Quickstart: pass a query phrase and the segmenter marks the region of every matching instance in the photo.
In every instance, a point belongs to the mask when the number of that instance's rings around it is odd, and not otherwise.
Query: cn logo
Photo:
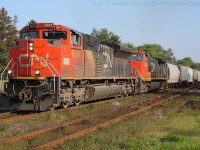
[[[40,59],[37,54],[34,54],[30,55],[30,56],[29,58],[29,54],[20,54],[19,57],[19,63],[20,67],[24,67],[33,66],[34,59],[38,61],[40,64],[41,65],[44,67],[46,67],[48,65],[49,59],[49,54],[46,54],[46,58],[44,59],[43,60],[41,56]]]

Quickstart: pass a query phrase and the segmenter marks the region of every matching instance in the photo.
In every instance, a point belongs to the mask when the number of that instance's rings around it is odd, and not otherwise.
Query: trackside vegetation
[[[138,116],[133,118],[129,118],[128,121],[121,123],[105,128],[101,128],[96,132],[78,140],[72,140],[61,146],[59,148],[63,150],[74,149],[80,149],[84,150],[91,149],[100,150],[105,149],[112,150],[110,149],[121,150],[121,149],[128,150],[167,150],[171,149],[182,150],[200,150],[200,111],[196,109],[187,108],[183,107],[187,100],[181,97],[180,99],[176,99],[165,105],[159,108],[152,110],[146,112]],[[193,95],[188,98],[190,99],[194,99]],[[198,100],[200,97],[194,97]]]

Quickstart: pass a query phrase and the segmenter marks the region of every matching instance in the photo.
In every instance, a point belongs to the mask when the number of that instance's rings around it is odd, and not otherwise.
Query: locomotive
[[[114,43],[101,41],[97,38],[91,36],[77,31],[68,27],[51,23],[35,23],[24,27],[20,32],[20,38],[15,46],[12,46],[9,50],[9,63],[1,75],[7,71],[9,81],[5,85],[1,101],[5,105],[10,109],[25,110],[34,110],[39,111],[52,110],[56,107],[61,107],[65,108],[71,105],[78,105],[84,102],[93,101],[101,99],[127,96],[133,94],[155,90],[168,87],[170,85],[184,82],[193,82],[194,75],[190,74],[191,80],[187,80],[188,76],[184,76],[184,69],[180,69],[181,67],[162,60],[154,58],[150,55],[141,51],[134,51],[127,47]],[[195,81],[200,81],[200,75],[199,71],[196,71]]]

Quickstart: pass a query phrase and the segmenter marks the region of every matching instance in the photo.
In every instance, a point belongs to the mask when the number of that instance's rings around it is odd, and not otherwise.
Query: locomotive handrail
[[[55,86],[55,74],[51,68],[49,66],[45,60],[41,57],[40,57],[42,60],[46,65],[52,73],[54,77],[54,95],[55,93],[55,89],[56,91]]]
[[[132,66],[131,71],[133,71],[135,75],[136,78],[136,76],[141,77],[141,75],[137,68],[133,67]]]
[[[10,64],[13,60],[13,58],[12,58],[7,65],[1,74],[1,83],[3,79],[2,80],[3,76],[3,75],[6,70]]]
[[[50,61],[49,63],[54,70],[57,74],[59,76],[59,80],[61,77],[60,75],[55,68],[51,63]],[[56,83],[55,78],[54,76],[54,94],[56,89],[55,88],[55,81]],[[58,88],[59,94],[60,92],[60,88]],[[58,83],[59,85],[60,87],[60,82]]]
[[[49,63],[54,70],[56,72],[59,77],[60,77],[60,75],[55,68],[51,63],[50,61]]]

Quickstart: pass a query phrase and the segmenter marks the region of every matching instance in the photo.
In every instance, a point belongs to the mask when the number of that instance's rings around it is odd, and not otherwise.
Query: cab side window
[[[73,32],[71,34],[71,45],[76,46],[81,46],[81,36]]]

